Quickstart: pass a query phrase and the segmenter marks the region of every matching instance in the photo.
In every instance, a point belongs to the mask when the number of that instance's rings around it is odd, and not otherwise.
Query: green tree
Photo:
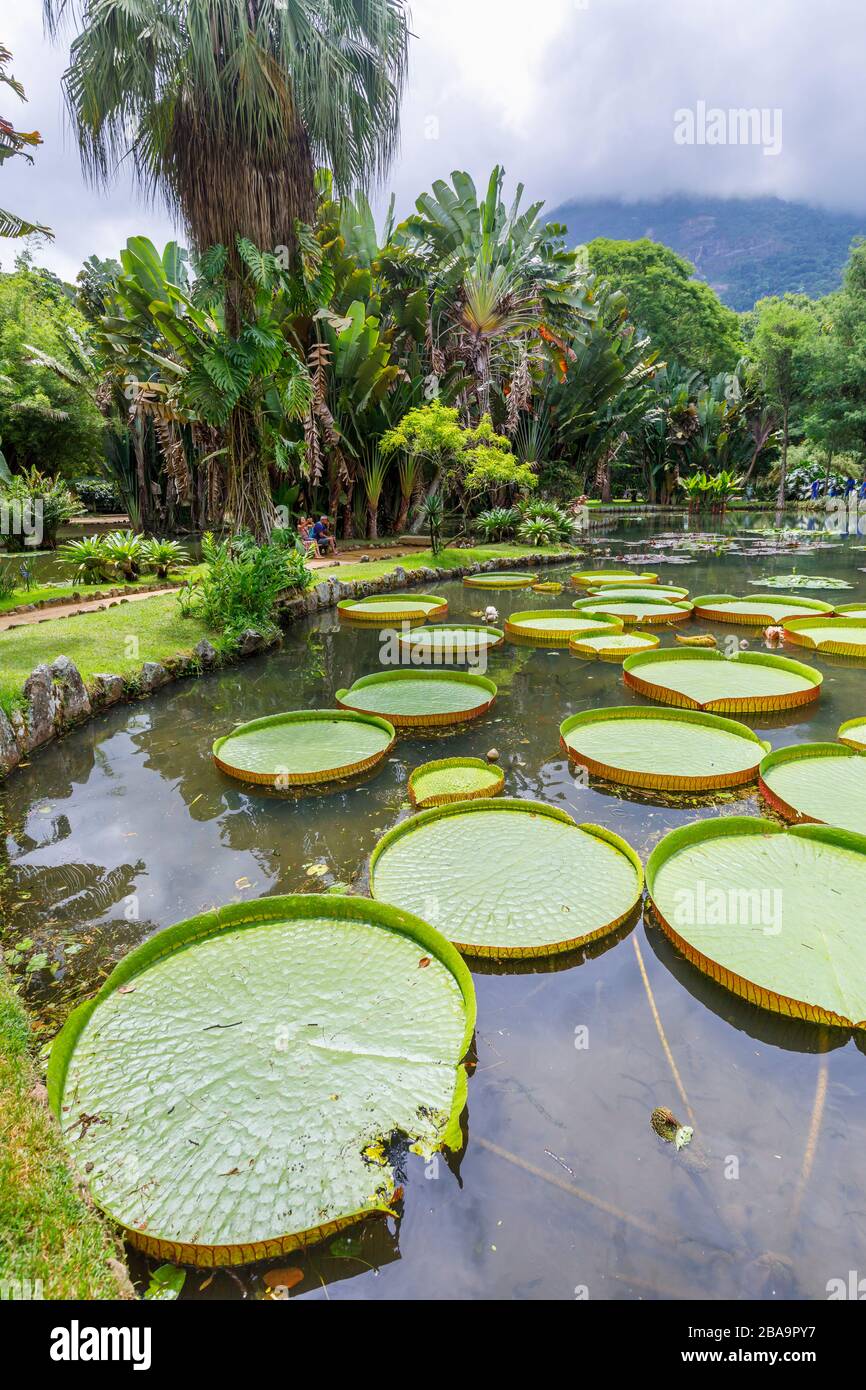
[[[819,303],[821,330],[814,342],[811,362],[812,398],[805,422],[806,438],[820,448],[829,459],[840,453],[851,453],[861,460],[866,459],[866,243],[861,242],[854,245],[845,271],[842,289]]]
[[[79,20],[64,78],[65,96],[86,172],[96,183],[109,181],[122,161],[130,163],[143,189],[159,195],[185,222],[194,250],[201,256],[211,247],[224,247],[223,330],[228,340],[238,342],[257,319],[257,284],[239,248],[242,242],[272,255],[304,254],[302,225],[314,219],[316,163],[328,163],[341,190],[363,185],[386,169],[395,148],[408,49],[408,17],[402,0],[102,0],[79,9],[74,0],[43,0],[47,24],[55,33],[67,16]],[[254,421],[239,394],[225,424],[234,524],[261,536],[269,534],[274,514],[265,460]]]
[[[813,307],[805,307],[794,299],[771,297],[758,301],[755,307],[755,330],[750,345],[751,354],[759,373],[765,398],[777,410],[781,423],[781,457],[777,502],[780,509],[785,504],[787,457],[793,419],[803,408],[808,398],[811,380],[812,353],[818,330],[818,319]]]
[[[600,238],[588,243],[587,252],[589,270],[625,294],[630,319],[650,338],[661,359],[675,362],[708,375],[733,370],[745,350],[736,313],[723,305],[714,291],[706,284],[693,278],[695,267],[667,247],[645,238],[637,241],[617,241]]]
[[[33,268],[27,257],[19,257],[14,272],[0,275],[0,433],[8,465],[19,472],[36,466],[43,472],[72,478],[101,471],[104,454],[104,421],[91,395],[82,386],[74,356],[74,337],[83,333],[87,324],[75,307],[65,286],[49,271]],[[66,365],[66,380],[39,359],[39,352]]]

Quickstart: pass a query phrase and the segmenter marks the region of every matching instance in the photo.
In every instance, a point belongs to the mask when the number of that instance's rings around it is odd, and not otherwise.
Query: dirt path
[[[31,612],[22,612],[0,615],[0,632],[21,626],[64,618],[77,614],[98,611],[123,603],[133,603],[160,596],[177,592],[177,587],[169,587],[109,598],[73,601],[35,610]]]

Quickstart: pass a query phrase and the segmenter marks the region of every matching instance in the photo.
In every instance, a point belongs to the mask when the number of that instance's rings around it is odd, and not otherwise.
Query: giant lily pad
[[[688,825],[670,833],[654,848],[647,865],[647,886],[661,926],[686,958],[724,987],[766,1009],[792,1017],[841,1026],[866,1028],[866,941],[861,908],[866,896],[866,837],[829,826],[803,825],[787,828],[755,817],[726,817]]]
[[[866,752],[866,717],[858,717],[844,722],[838,730],[837,736],[842,743],[857,750]]]
[[[793,590],[813,590],[817,591],[826,590],[839,590],[850,589],[854,586],[846,581],[825,576],[813,576],[795,573],[786,575],[765,577],[747,581],[750,585],[762,587],[766,589]]]
[[[384,719],[343,710],[312,710],[285,713],[266,717],[241,725],[213,744],[213,757],[218,767],[227,774],[248,783],[274,786],[312,786],[358,775],[373,769],[382,761],[392,746],[396,736],[394,727]]]
[[[504,631],[491,626],[445,624],[417,629],[401,635],[399,641],[403,654],[415,665],[445,665],[477,662],[480,655],[493,647],[501,646],[505,639]]]
[[[615,618],[593,616],[588,619],[585,615],[575,613],[569,609],[543,610],[539,609],[514,613],[506,620],[505,632],[510,641],[535,645],[567,645],[571,638],[586,633],[608,633],[622,628],[622,623]]]
[[[614,593],[609,595],[601,595],[595,598],[577,601],[573,606],[579,612],[588,616],[616,618],[626,625],[664,625],[688,620],[692,614],[692,604],[685,600],[674,601],[663,599],[657,602],[638,599],[623,599]]]
[[[430,919],[467,955],[503,958],[547,956],[575,948],[612,932],[628,918],[641,896],[643,875],[637,854],[612,831],[593,825],[578,825],[564,812],[548,805],[520,800],[479,800],[425,811],[389,831],[377,845],[370,860],[370,885],[373,896],[405,908],[423,903]]]
[[[866,833],[866,760],[858,752],[840,743],[808,743],[781,748],[768,754],[760,765],[760,791],[770,805],[788,819],[829,824],[862,834]]]
[[[688,597],[689,590],[683,587],[659,584],[619,586],[611,583],[590,591],[590,597],[602,596],[606,599],[627,600],[637,599],[657,603],[663,600],[674,601],[683,600]]]
[[[588,589],[599,589],[609,585],[621,587],[626,584],[645,586],[655,584],[658,580],[658,576],[650,572],[640,572],[625,568],[614,568],[610,569],[598,569],[575,572],[571,576],[572,581],[576,586]]]
[[[422,623],[430,619],[441,618],[447,615],[448,607],[447,600],[437,596],[421,594],[417,595],[374,595],[359,599],[348,599],[340,601],[337,605],[338,612],[342,620],[371,625],[379,625],[385,623]]]
[[[866,618],[842,617],[818,618],[811,617],[785,621],[784,626],[786,639],[792,643],[825,653],[859,657],[866,657]]]
[[[695,617],[705,620],[735,624],[756,625],[782,622],[786,620],[820,614],[832,614],[833,606],[822,601],[803,599],[787,599],[771,595],[760,594],[747,598],[740,598],[730,595],[702,595],[693,599]]]
[[[824,676],[814,668],[785,658],[763,653],[741,653],[727,659],[720,651],[689,648],[642,653],[627,658],[623,665],[624,681],[630,688],[662,704],[719,712],[768,711],[800,706],[818,698]]]
[[[848,620],[859,619],[866,623],[866,604],[860,603],[843,604],[835,606],[835,611],[838,616]]]
[[[622,631],[614,631],[598,634],[577,635],[569,641],[569,651],[576,656],[616,663],[621,663],[627,657],[639,651],[647,651],[658,647],[660,640],[658,636],[644,633],[640,634]]]
[[[464,586],[485,589],[514,589],[531,587],[536,581],[535,577],[531,574],[515,572],[496,572],[488,571],[464,576],[463,581]]]
[[[472,981],[454,948],[427,924],[393,908],[352,897],[301,895],[221,908],[159,933],[120,963],[94,998],[73,1013],[53,1046],[49,1070],[50,1101],[98,1206],[119,1223],[134,1246],[162,1259],[204,1266],[239,1264],[282,1254],[340,1230],[372,1212],[389,1210],[395,1187],[385,1148],[393,1135],[402,1133],[424,1153],[461,1146],[459,1119],[466,1100],[466,1074],[461,1064],[474,1031],[475,1005]]]
[[[566,719],[560,729],[561,747],[569,759],[587,767],[590,773],[631,786],[682,792],[694,792],[739,786],[755,779],[758,766],[770,747],[742,723],[697,711],[626,706],[585,711]]]
[[[466,721],[486,713],[496,697],[497,687],[492,681],[481,675],[452,671],[422,671],[401,669],[377,673],[360,678],[350,688],[337,691],[336,700],[340,707],[383,716],[397,727],[437,727]]]
[[[504,787],[504,774],[500,769],[482,760],[473,758],[453,758],[430,762],[415,769],[410,776],[408,787],[410,802],[420,810],[454,802],[499,796]]]

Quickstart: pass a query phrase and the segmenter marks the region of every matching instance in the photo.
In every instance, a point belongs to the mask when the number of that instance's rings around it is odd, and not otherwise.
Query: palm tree
[[[0,117],[0,166],[12,157],[20,156],[32,165],[33,158],[29,151],[43,142],[38,131],[18,131],[9,120]],[[52,239],[54,234],[48,227],[33,223],[18,214],[0,208],[0,236],[15,238],[37,233]],[[4,45],[0,43],[0,84],[10,88],[21,101],[27,101],[24,89],[19,81],[7,70],[13,55]]]
[[[241,240],[281,258],[294,254],[304,233],[297,224],[312,222],[316,206],[315,167],[327,163],[341,192],[382,176],[395,150],[408,51],[408,18],[404,0],[98,0],[42,0],[48,29],[57,34],[67,17],[77,24],[62,85],[85,172],[97,185],[109,182],[122,162],[130,164],[143,191],[158,196],[184,221],[194,250],[201,256],[212,246],[225,247],[224,302],[226,332],[235,339],[243,332],[256,291],[238,247]],[[226,424],[228,459],[238,501],[233,521],[266,537],[274,517],[254,423],[240,405]]]

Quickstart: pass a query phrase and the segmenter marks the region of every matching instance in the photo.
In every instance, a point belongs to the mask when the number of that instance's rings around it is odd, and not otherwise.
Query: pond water
[[[325,1246],[279,1261],[305,1271],[294,1297],[572,1299],[585,1289],[591,1298],[825,1298],[827,1280],[866,1270],[866,1057],[850,1034],[782,1020],[735,999],[684,962],[656,928],[642,923],[593,952],[523,969],[473,965],[478,997],[477,1067],[470,1079],[466,1150],[450,1165],[398,1157],[406,1199],[401,1222],[372,1218],[335,1254]],[[508,795],[545,801],[619,832],[645,857],[667,831],[698,817],[759,812],[755,794],[720,794],[710,805],[581,785],[559,752],[559,725],[567,715],[607,704],[643,703],[624,688],[620,667],[574,659],[565,651],[506,645],[489,656],[500,697],[487,717],[450,735],[401,736],[381,772],[358,785],[303,799],[249,791],[213,768],[210,743],[235,723],[282,710],[332,704],[334,691],[379,668],[378,631],[341,627],[335,611],[288,631],[281,653],[176,687],[150,701],[114,710],[41,753],[0,792],[7,861],[2,867],[4,937],[46,1040],[120,957],[150,934],[211,906],[274,893],[317,891],[339,881],[363,887],[367,858],[380,835],[407,814],[406,781],[414,766],[434,758],[500,751]],[[618,562],[646,567],[695,594],[761,592],[748,580],[792,571],[846,579],[852,586],[838,601],[866,598],[866,547],[859,536],[765,534],[767,517],[731,519],[718,536],[637,521],[586,543],[586,567]],[[796,653],[825,672],[819,703],[770,718],[744,717],[774,744],[833,738],[842,720],[866,713],[866,664]],[[570,605],[575,594],[481,593],[448,582],[449,620],[468,623],[491,601],[504,619],[510,611]],[[264,1266],[188,1277],[184,1297],[261,1297]],[[662,1105],[687,1122],[694,1115],[695,1143],[680,1155],[652,1131],[649,1114]],[[760,633],[737,627],[736,637],[763,651]],[[684,630],[727,634],[724,626],[692,623]]]

